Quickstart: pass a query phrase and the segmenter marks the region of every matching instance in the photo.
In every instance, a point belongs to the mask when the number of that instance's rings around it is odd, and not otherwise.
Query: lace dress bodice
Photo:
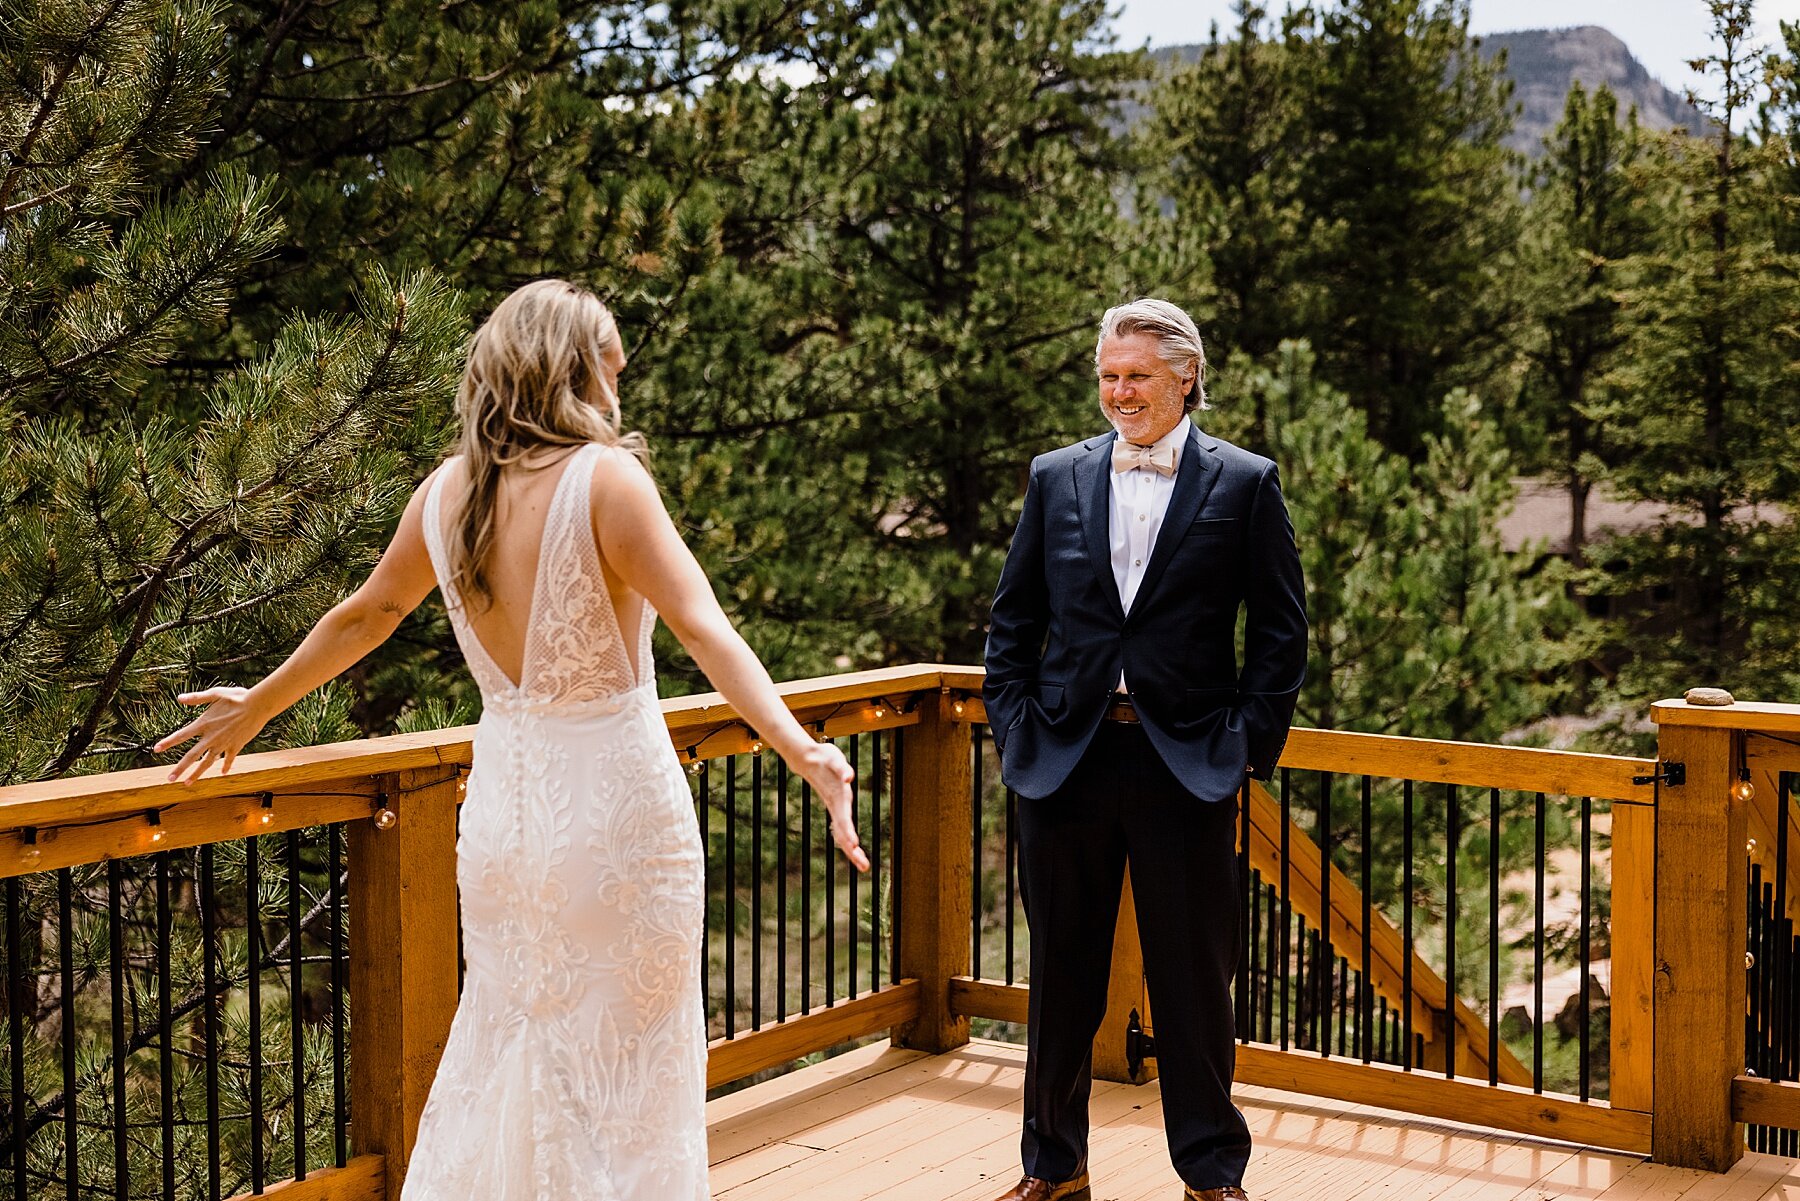
[[[553,491],[543,531],[520,679],[516,684],[496,664],[469,623],[466,608],[450,577],[447,536],[441,511],[442,470],[428,492],[423,515],[427,546],[446,601],[456,637],[486,704],[575,707],[597,711],[617,711],[622,693],[654,682],[651,637],[656,615],[646,600],[637,625],[637,672],[607,588],[590,517],[590,488],[594,468],[605,448],[589,443],[570,456]]]

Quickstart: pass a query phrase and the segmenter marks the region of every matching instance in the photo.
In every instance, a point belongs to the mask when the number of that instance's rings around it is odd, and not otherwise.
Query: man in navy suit
[[[1307,631],[1298,553],[1273,462],[1202,433],[1188,415],[1204,408],[1202,342],[1188,314],[1163,300],[1142,299],[1106,312],[1095,350],[1100,407],[1115,431],[1039,456],[1032,465],[1023,509],[992,606],[983,694],[1005,781],[1017,794],[1022,890],[1032,941],[1021,1182],[999,1201],[1088,1201],[1087,1141],[1091,1046],[1105,1009],[1112,940],[1125,867],[1130,865],[1155,1032],[1165,1125],[1172,1161],[1190,1200],[1240,1199],[1251,1136],[1230,1095],[1235,1050],[1231,991],[1241,940],[1234,817],[1246,776],[1270,777],[1286,739],[1304,673]],[[1241,668],[1235,639],[1240,608],[1245,616]]]

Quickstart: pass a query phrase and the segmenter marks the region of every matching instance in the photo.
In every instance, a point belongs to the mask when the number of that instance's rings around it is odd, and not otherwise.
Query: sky
[[[1685,62],[1708,51],[1710,22],[1705,0],[1471,0],[1471,29],[1476,34],[1527,29],[1599,25],[1616,34],[1652,74],[1676,91],[1701,84]],[[1123,46],[1180,44],[1205,41],[1213,21],[1223,29],[1232,28],[1231,0],[1114,0],[1119,14],[1113,24]],[[1761,42],[1776,43],[1778,21],[1800,21],[1800,0],[1759,0],[1754,10]],[[1264,0],[1265,6],[1278,14],[1288,6],[1284,0]]]

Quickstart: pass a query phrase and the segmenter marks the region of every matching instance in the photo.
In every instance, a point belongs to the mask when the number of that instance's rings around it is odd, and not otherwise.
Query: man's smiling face
[[[1186,412],[1183,398],[1193,382],[1193,375],[1180,376],[1158,353],[1158,339],[1150,333],[1134,333],[1107,338],[1101,346],[1096,365],[1101,409],[1122,439],[1140,445],[1150,445],[1174,429]]]

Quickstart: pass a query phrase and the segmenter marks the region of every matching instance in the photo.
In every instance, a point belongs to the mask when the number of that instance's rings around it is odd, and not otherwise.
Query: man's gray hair
[[[1185,311],[1170,302],[1154,298],[1142,298],[1108,309],[1102,317],[1095,353],[1097,366],[1102,345],[1111,337],[1148,334],[1157,338],[1159,356],[1178,374],[1193,370],[1194,382],[1184,399],[1188,411],[1207,410],[1204,384],[1206,361],[1201,337],[1195,324]]]

